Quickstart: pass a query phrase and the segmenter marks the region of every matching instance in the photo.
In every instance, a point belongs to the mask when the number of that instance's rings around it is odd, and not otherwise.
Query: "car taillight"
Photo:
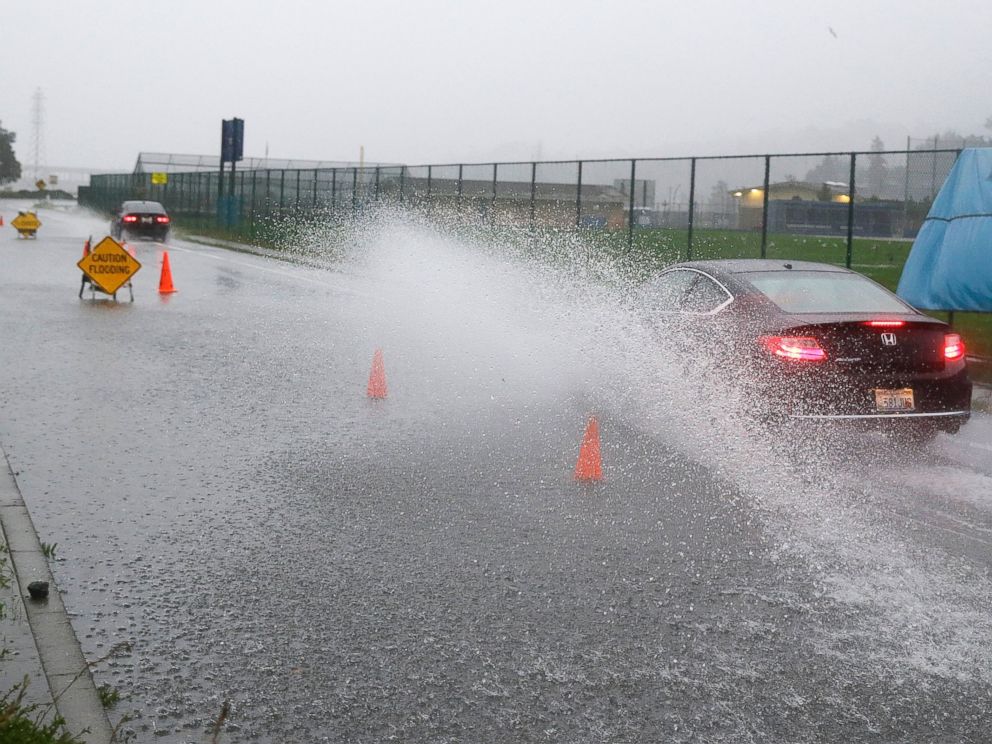
[[[883,328],[897,328],[905,326],[905,321],[899,320],[872,320],[865,323],[868,327]]]
[[[826,359],[826,353],[815,338],[809,337],[786,337],[770,336],[761,338],[761,342],[769,352],[781,358],[798,361],[821,361]]]
[[[166,224],[170,222],[170,218],[165,215],[156,216],[155,221],[160,224]]]
[[[945,334],[944,339],[944,356],[945,360],[950,361],[961,359],[965,354],[965,346],[959,334]]]
[[[138,215],[129,214],[122,217],[122,221],[126,223],[133,223],[138,221]]]

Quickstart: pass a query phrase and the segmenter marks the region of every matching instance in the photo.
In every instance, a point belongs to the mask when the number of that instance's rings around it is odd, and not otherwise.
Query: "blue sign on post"
[[[243,160],[244,121],[239,118],[234,118],[233,120],[222,120],[222,139],[221,162],[237,162]]]

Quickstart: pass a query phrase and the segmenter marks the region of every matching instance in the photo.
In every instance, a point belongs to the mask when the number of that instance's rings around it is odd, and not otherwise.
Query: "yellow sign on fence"
[[[151,183],[154,185],[164,185],[168,183],[168,174],[164,172],[153,172],[151,175]]]
[[[136,272],[141,268],[141,264],[133,257],[127,251],[124,247],[112,238],[108,236],[92,249],[89,255],[80,260],[77,265],[89,277],[91,281],[107,294],[115,294],[120,287],[127,283]]]
[[[22,212],[9,223],[22,235],[33,235],[42,224],[34,212]]]

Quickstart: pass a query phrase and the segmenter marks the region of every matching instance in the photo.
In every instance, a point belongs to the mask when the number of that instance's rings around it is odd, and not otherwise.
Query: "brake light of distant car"
[[[138,221],[138,215],[129,214],[122,217],[122,221],[126,223],[134,223]]]
[[[155,219],[156,223],[163,224],[167,224],[170,222],[170,218],[165,215],[158,215]]]
[[[965,347],[959,334],[945,334],[944,339],[944,356],[945,360],[950,361],[961,359],[965,354]]]
[[[774,355],[784,359],[799,361],[821,361],[826,359],[826,353],[815,338],[809,337],[789,337],[767,336],[760,339],[765,348]]]
[[[905,321],[901,320],[872,320],[865,323],[868,326],[878,328],[899,328],[905,326]]]

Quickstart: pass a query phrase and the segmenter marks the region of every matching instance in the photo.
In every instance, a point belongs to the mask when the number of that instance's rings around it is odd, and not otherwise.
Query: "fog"
[[[943,3],[841,0],[833,3],[635,2],[611,3],[574,0],[479,2],[250,2],[242,1],[141,3],[107,0],[52,4],[28,0],[4,0],[4,43],[0,49],[0,123],[18,133],[17,152],[23,165],[32,162],[32,94],[40,86],[46,99],[42,160],[52,164],[129,169],[139,151],[216,153],[221,119],[239,115],[246,120],[246,155],[356,161],[362,145],[368,161],[413,163],[620,156],[665,156],[867,148],[876,133],[892,148],[904,148],[907,135],[921,138],[947,129],[981,134],[992,109],[983,96],[992,57],[986,30],[992,26],[992,5],[976,0]]]

